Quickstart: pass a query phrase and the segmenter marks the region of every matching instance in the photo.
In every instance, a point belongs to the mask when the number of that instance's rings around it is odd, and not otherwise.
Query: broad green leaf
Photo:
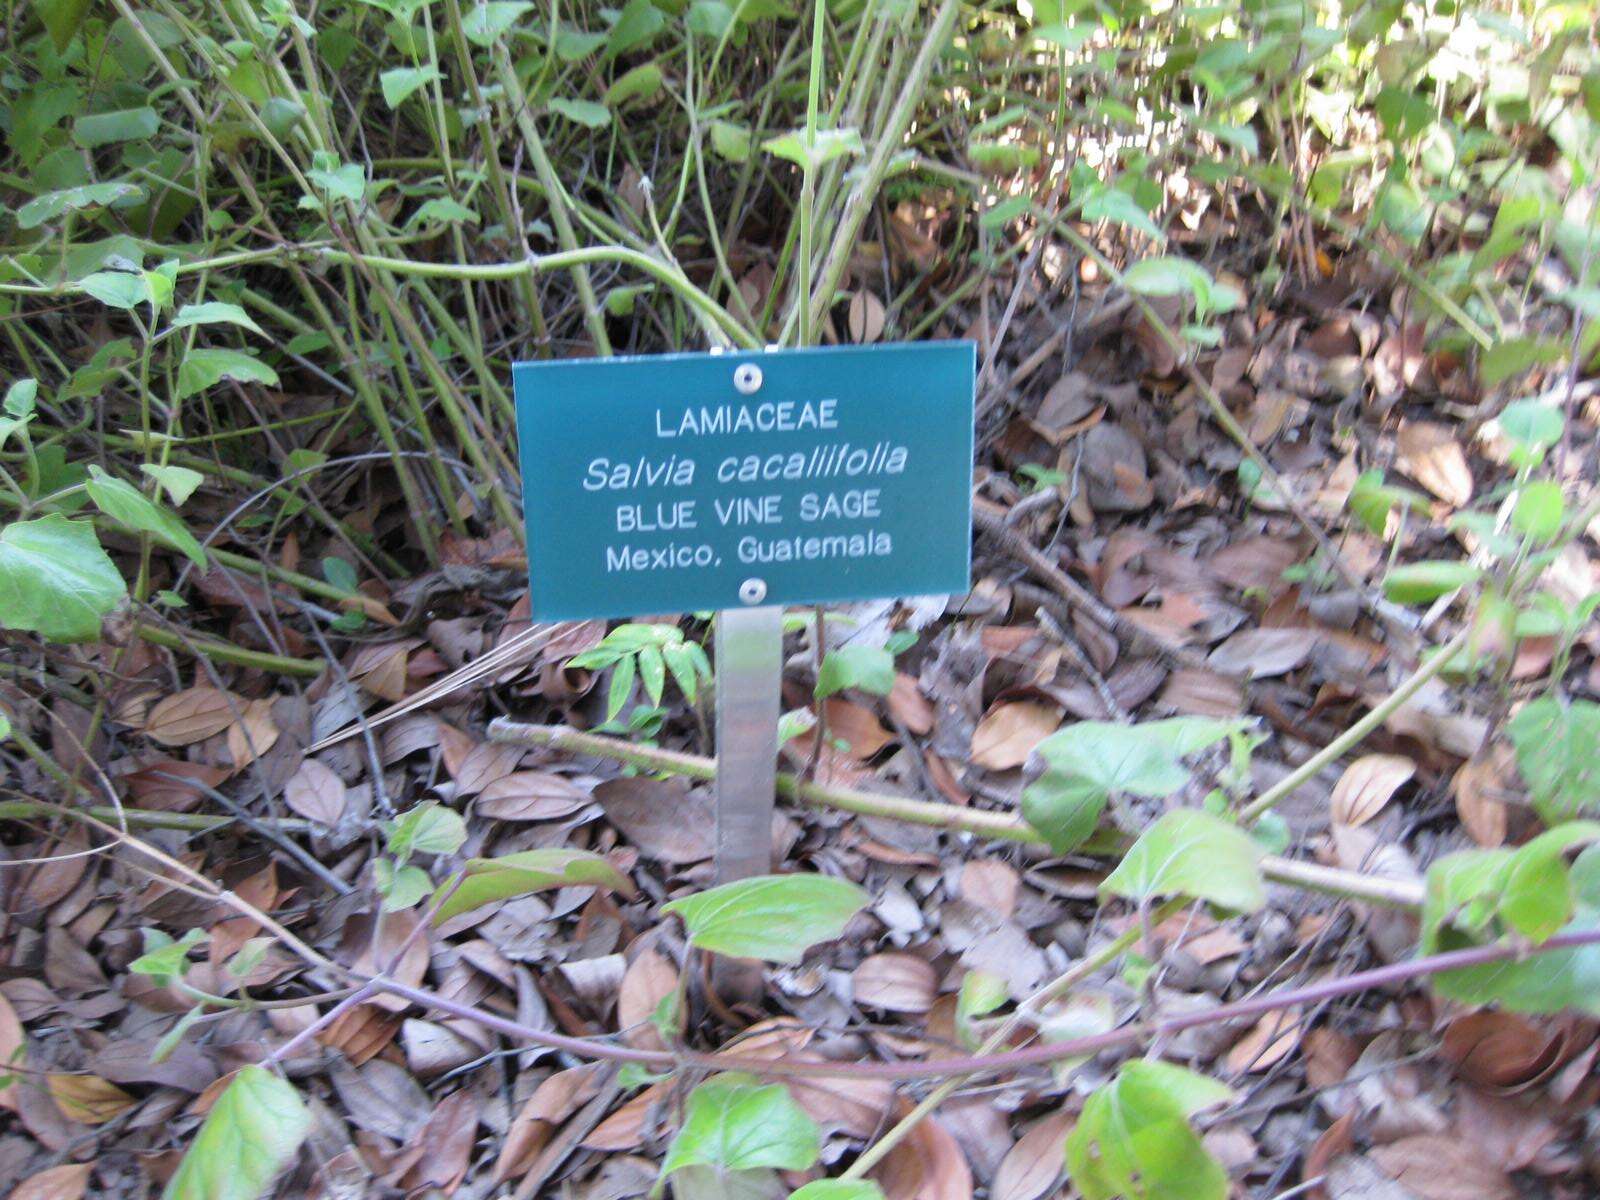
[[[1564,416],[1555,406],[1532,400],[1521,400],[1509,404],[1495,421],[1499,430],[1513,445],[1512,459],[1518,465],[1533,465],[1541,460],[1545,450],[1559,442],[1564,429]]]
[[[853,128],[817,130],[814,140],[803,129],[775,137],[763,143],[763,149],[776,156],[792,162],[804,169],[814,170],[832,160],[849,155],[860,155],[865,153],[859,132]]]
[[[653,97],[661,88],[665,78],[662,68],[653,61],[634,67],[619,77],[607,88],[603,98],[606,105],[612,108],[618,108],[630,101]]]
[[[1576,899],[1565,856],[1576,845],[1595,842],[1600,826],[1587,821],[1562,824],[1536,837],[1513,852],[1503,877],[1500,915],[1513,930],[1536,943],[1543,942],[1563,927],[1574,914]]]
[[[1041,741],[1035,751],[1047,765],[1044,773],[1023,790],[1022,815],[1058,852],[1067,853],[1091,835],[1111,794],[1124,793],[1151,799],[1166,797],[1186,784],[1190,776],[1180,759],[1227,737],[1240,723],[1195,717],[1183,717],[1129,726],[1110,722],[1081,722],[1062,729]]]
[[[382,907],[385,912],[400,911],[414,906],[432,890],[432,880],[423,869],[414,865],[396,866],[392,860],[380,857],[373,861],[374,878],[376,890],[383,899]]]
[[[206,390],[225,379],[243,383],[252,382],[275,387],[280,380],[272,368],[249,353],[223,348],[197,348],[189,351],[179,366],[177,392],[178,398],[183,399]]]
[[[1429,507],[1426,497],[1410,489],[1394,485],[1385,484],[1383,472],[1373,468],[1359,476],[1347,498],[1347,505],[1360,522],[1374,535],[1382,536],[1386,529],[1390,512],[1397,508],[1403,508],[1425,514]]]
[[[434,197],[423,203],[408,221],[408,226],[434,221],[449,223],[465,223],[477,224],[481,221],[477,211],[448,197]]]
[[[391,110],[397,108],[408,98],[418,90],[437,80],[443,79],[441,73],[433,66],[395,68],[382,72],[380,76],[381,90],[386,103]]]
[[[650,0],[628,0],[616,17],[606,38],[606,53],[610,56],[616,56],[646,45],[666,28],[666,18]]]
[[[1205,1148],[1187,1120],[1197,1110],[1230,1100],[1231,1090],[1203,1076],[1153,1060],[1143,1059],[1125,1063],[1114,1080],[1091,1095],[1066,1141],[1066,1165],[1071,1182],[1086,1200],[1226,1200],[1229,1185],[1227,1173]]]
[[[752,132],[746,127],[724,120],[717,120],[710,123],[709,132],[712,148],[719,156],[733,162],[743,163],[748,160],[753,144]]]
[[[722,1172],[763,1169],[805,1170],[816,1162],[820,1153],[820,1130],[782,1084],[762,1084],[752,1076],[723,1073],[699,1085],[689,1095],[684,1122],[671,1145],[661,1168],[664,1176],[689,1166],[707,1166]]]
[[[1082,203],[1081,214],[1088,221],[1106,220],[1139,231],[1155,241],[1165,241],[1165,235],[1149,214],[1130,193],[1120,188],[1101,184],[1091,191]]]
[[[163,1200],[256,1200],[267,1193],[276,1176],[290,1165],[312,1126],[312,1116],[289,1083],[262,1067],[252,1065],[242,1068],[218,1097],[163,1194]]]
[[[17,380],[8,387],[3,402],[0,402],[0,410],[19,421],[29,419],[35,411],[38,386],[37,379],[29,377]]]
[[[732,8],[721,0],[694,0],[689,9],[686,20],[687,27],[694,35],[715,39],[727,33],[734,26],[734,13]]]
[[[127,970],[150,977],[161,987],[168,986],[186,973],[189,952],[208,937],[202,929],[191,929],[178,941],[158,929],[148,928],[143,931],[145,952],[130,963]]]
[[[111,476],[96,465],[90,465],[86,489],[91,499],[102,512],[129,529],[150,533],[169,546],[182,552],[202,571],[207,567],[206,555],[199,542],[176,515],[166,510],[129,483]]]
[[[89,149],[122,142],[147,140],[155,136],[160,126],[160,117],[151,107],[139,107],[120,111],[81,116],[73,122],[72,139],[78,146]]]
[[[435,918],[435,924],[491,902],[566,886],[594,886],[616,890],[631,896],[635,890],[631,882],[604,857],[589,852],[562,848],[542,848],[491,859],[469,859],[458,877],[460,883],[442,904]]]
[[[661,649],[655,646],[646,646],[638,652],[636,659],[639,676],[652,705],[660,705],[664,692],[666,669],[663,655]]]
[[[462,31],[469,41],[482,47],[490,47],[526,14],[535,8],[535,4],[522,0],[495,0],[487,3],[480,3],[466,12],[462,19]]]
[[[162,465],[146,463],[141,465],[142,472],[153,478],[165,490],[175,506],[181,507],[205,478],[201,472],[185,467],[173,465]]]
[[[110,307],[129,311],[152,298],[145,275],[119,271],[101,271],[89,275],[79,281],[78,288]]]
[[[52,43],[58,53],[65,51],[73,39],[90,7],[91,0],[33,0],[33,8],[50,35]]]
[[[662,905],[662,912],[680,915],[692,944],[718,954],[797,964],[811,945],[837,938],[853,916],[871,900],[868,894],[853,883],[829,876],[796,874],[762,876],[733,882]]]
[[[460,848],[466,837],[465,823],[459,814],[432,800],[417,805],[385,825],[386,847],[397,859],[404,861],[414,853],[451,854]]]
[[[47,193],[36,197],[25,204],[16,213],[17,225],[23,229],[32,229],[65,213],[109,206],[120,201],[136,203],[145,196],[144,188],[136,184],[120,181],[88,184]]]
[[[186,304],[180,308],[171,323],[171,328],[176,329],[196,325],[225,323],[241,326],[259,334],[264,332],[250,315],[239,305],[221,301],[213,301],[196,304]]]
[[[1511,523],[1516,530],[1537,542],[1552,541],[1560,532],[1565,513],[1564,499],[1560,485],[1550,480],[1533,480],[1519,488],[1511,516]]]
[[[1141,259],[1124,272],[1123,282],[1129,290],[1145,295],[1164,296],[1189,295],[1202,308],[1207,307],[1213,284],[1211,276],[1203,268],[1188,260],[1173,255]]]
[[[824,1179],[806,1184],[790,1194],[789,1200],[884,1200],[884,1194],[878,1184],[869,1180],[852,1180]]]
[[[895,678],[893,657],[885,648],[861,645],[847,645],[828,652],[819,670],[815,690],[815,697],[822,699],[849,688],[856,688],[879,695],[888,695],[893,689]]]
[[[1547,694],[1525,704],[1504,727],[1515,749],[1519,771],[1528,787],[1532,806],[1548,825],[1581,815],[1600,812],[1600,704],[1581,700],[1565,703]]]
[[[53,641],[83,641],[98,638],[102,619],[114,609],[126,592],[124,581],[98,542],[92,523],[53,514],[0,528],[0,627],[36,632]]]
[[[607,127],[612,122],[612,114],[606,106],[592,101],[573,98],[553,97],[546,103],[552,111],[573,122],[588,128],[597,129]]]
[[[1480,378],[1485,387],[1493,388],[1515,375],[1519,375],[1535,366],[1556,363],[1566,355],[1566,348],[1555,339],[1525,336],[1498,341],[1484,352],[1480,364]]]
[[[1408,604],[1426,603],[1465,587],[1479,578],[1482,573],[1480,569],[1465,561],[1427,561],[1397,566],[1388,573],[1383,582],[1384,593],[1391,600]]]
[[[1141,901],[1157,895],[1178,895],[1203,899],[1226,909],[1252,912],[1264,905],[1266,897],[1258,863],[1264,851],[1241,827],[1198,809],[1175,809],[1164,814],[1141,835],[1101,886],[1106,891]]]

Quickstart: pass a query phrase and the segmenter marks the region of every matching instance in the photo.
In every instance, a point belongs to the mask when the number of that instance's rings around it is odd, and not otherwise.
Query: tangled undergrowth
[[[37,0],[8,7],[0,88],[0,363],[0,899],[0,1174],[23,1200],[82,1197],[803,1195],[805,1200],[1281,1196],[1436,1198],[1593,1194],[1600,924],[1596,242],[1600,69],[1592,4],[1060,2],[656,0],[599,3]],[[538,627],[529,621],[509,364],[519,359],[954,337],[979,345],[975,572],[970,594],[790,615],[775,876],[711,889],[709,622],[696,616]]]

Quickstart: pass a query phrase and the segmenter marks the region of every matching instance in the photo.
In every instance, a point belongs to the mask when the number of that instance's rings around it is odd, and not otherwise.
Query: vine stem
[[[1044,845],[1047,841],[1022,819],[1006,813],[973,809],[808,782],[788,773],[778,773],[775,787],[780,795],[809,805],[973,834],[992,839]],[[644,769],[708,781],[715,778],[715,759],[639,745],[562,726],[534,725],[497,718],[487,728],[491,740],[552,748],[614,760]],[[1422,905],[1422,885],[1410,881],[1385,879],[1341,869],[1268,855],[1261,860],[1262,872],[1273,881],[1390,907],[1417,909]]]
[[[1388,696],[1327,745],[1241,810],[1241,820],[1252,822],[1363,740],[1452,662],[1467,644],[1471,628],[1461,631],[1440,647]]]

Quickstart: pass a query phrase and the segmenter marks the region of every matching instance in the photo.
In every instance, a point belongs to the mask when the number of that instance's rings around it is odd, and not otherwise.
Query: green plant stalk
[[[1042,986],[1020,1003],[1012,1014],[1000,1023],[979,1046],[977,1054],[985,1057],[1000,1051],[1039,1007],[1065,995],[1095,972],[1108,966],[1138,943],[1149,927],[1160,923],[1193,901],[1181,896],[1165,901],[1149,914],[1148,921],[1135,922],[1121,934],[1074,965],[1061,975]],[[970,1075],[955,1074],[943,1080],[852,1163],[840,1177],[847,1180],[862,1178],[903,1140],[921,1122],[970,1079]]]
[[[1386,698],[1371,709],[1331,742],[1242,809],[1239,814],[1241,821],[1252,822],[1356,746],[1377,729],[1431,680],[1450,665],[1467,645],[1471,636],[1470,627],[1461,631],[1441,646]]]
[[[195,833],[212,832],[238,823],[238,818],[226,815],[149,810],[123,806],[93,806],[77,809],[40,801],[0,801],[0,820],[16,820],[65,816],[72,819],[89,818],[114,825],[125,823],[131,827],[167,829]],[[284,832],[303,833],[315,832],[313,823],[305,819],[260,817],[254,819]],[[64,772],[61,781],[67,779]]]
[[[324,659],[300,659],[251,650],[211,639],[198,637],[181,638],[166,630],[140,623],[135,630],[141,639],[163,647],[231,664],[259,669],[274,674],[298,676],[311,678],[321,674],[327,665]]]
[[[545,191],[548,209],[558,242],[564,250],[571,252],[579,249],[567,205],[566,196],[533,120],[527,96],[503,47],[497,45],[493,52],[496,71],[524,141],[524,148]],[[586,265],[578,261],[571,266],[573,280],[583,306],[585,322],[597,354],[603,357],[612,354],[609,338]]]
[[[1008,814],[817,784],[780,771],[776,779],[777,794],[800,803],[1019,843],[1046,845],[1045,839],[1023,820]],[[647,771],[661,772],[703,781],[713,781],[717,772],[715,759],[641,745],[560,726],[524,724],[497,717],[488,727],[489,739],[533,746],[544,746],[616,761]],[[1362,875],[1358,873],[1268,856],[1262,859],[1262,872],[1274,881],[1382,905],[1403,908],[1421,907],[1421,885]]]

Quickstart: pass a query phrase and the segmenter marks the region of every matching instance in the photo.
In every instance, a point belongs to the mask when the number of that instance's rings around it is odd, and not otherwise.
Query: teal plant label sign
[[[969,588],[975,346],[969,341],[518,363],[513,367],[534,618],[542,621],[965,592]]]

